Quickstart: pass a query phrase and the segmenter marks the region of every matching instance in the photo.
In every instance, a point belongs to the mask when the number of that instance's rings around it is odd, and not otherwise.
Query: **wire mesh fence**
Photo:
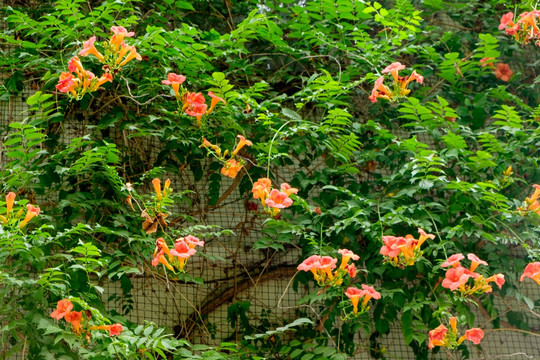
[[[177,336],[185,338],[192,342],[216,345],[223,341],[242,341],[238,325],[231,322],[230,305],[250,303],[246,312],[256,322],[265,323],[267,327],[279,327],[294,319],[301,307],[298,303],[303,294],[292,289],[291,282],[295,275],[300,250],[292,247],[284,251],[254,249],[254,245],[261,237],[262,221],[260,215],[246,207],[247,199],[231,180],[222,184],[221,191],[222,195],[231,189],[226,203],[207,212],[197,214],[202,224],[214,224],[233,231],[235,235],[208,239],[202,256],[191,258],[187,266],[192,277],[203,279],[204,284],[186,283],[166,276],[150,267],[144,268],[142,274],[131,278],[131,291],[125,292],[120,282],[104,282],[103,298],[109,309],[124,315],[128,320],[138,324],[148,321],[167,327]],[[540,359],[540,338],[514,328],[505,328],[486,332],[486,337],[481,346],[469,346],[470,359]],[[414,355],[403,339],[399,318],[395,320],[387,335],[350,339],[364,346],[352,359],[415,359]],[[30,86],[26,86],[19,94],[0,100],[0,139],[4,139],[9,131],[9,123],[23,120],[28,109],[26,99],[34,93]],[[505,309],[500,318],[507,320],[516,313],[526,314],[531,332],[540,332],[540,318],[529,309],[506,299],[500,299],[500,308]],[[87,133],[87,124],[82,117],[71,116],[65,119],[60,131],[64,144]],[[187,173],[169,174],[174,188],[192,190],[194,194],[206,194],[208,184],[205,178],[198,183]],[[130,139],[130,147],[142,157],[146,163],[151,163],[164,145],[151,140]],[[532,299],[540,299],[540,287],[530,287],[528,296]],[[479,309],[476,321],[478,325],[486,324],[490,319]],[[111,128],[110,136],[121,142],[127,141],[121,132]],[[294,166],[281,174],[286,182],[299,168]],[[430,359],[447,359],[447,354],[441,352],[430,355]],[[432,139],[420,135],[420,140],[430,145]],[[184,211],[188,208],[180,204],[175,210]],[[0,163],[7,161],[0,151]],[[10,74],[0,74],[2,79],[6,79]],[[405,138],[408,133],[399,133]],[[0,0],[0,7],[5,5]]]

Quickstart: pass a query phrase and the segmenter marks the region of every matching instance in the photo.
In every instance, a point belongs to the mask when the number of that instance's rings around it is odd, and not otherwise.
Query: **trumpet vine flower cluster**
[[[465,331],[465,334],[458,338],[457,321],[456,317],[451,317],[449,321],[450,323],[450,330],[443,323],[433,330],[429,331],[429,337],[428,348],[432,349],[436,346],[444,347],[452,349],[461,344],[464,340],[468,340],[472,342],[476,345],[480,343],[484,336],[483,330],[479,328],[473,328]]]
[[[540,196],[540,185],[536,184],[533,185],[534,189],[534,190],[533,194],[525,199],[525,206],[519,207],[518,210],[521,214],[524,214],[528,212],[534,212],[539,215],[540,215],[540,204],[538,200]]]
[[[525,278],[528,277],[535,281],[539,286],[540,284],[540,262],[535,262],[533,263],[529,263],[524,270],[524,273],[520,276],[520,281],[524,281]]]
[[[12,221],[18,222],[18,227],[22,229],[36,216],[40,214],[40,208],[36,206],[29,204],[26,205],[27,210],[24,218],[20,222],[20,219],[25,210],[20,209],[16,212],[13,211],[14,203],[16,196],[15,192],[11,192],[6,195],[6,201],[5,203],[6,211],[5,215],[0,215],[0,221],[2,225],[8,225]]]
[[[410,93],[410,89],[407,88],[411,82],[415,81],[422,85],[424,78],[414,70],[409,76],[399,76],[399,71],[407,67],[398,62],[392,64],[382,70],[382,74],[390,73],[394,81],[394,83],[391,89],[383,84],[385,78],[384,75],[378,78],[375,83],[374,87],[369,98],[371,102],[376,103],[378,98],[384,99],[395,102],[406,96]]]
[[[358,272],[354,263],[348,263],[351,259],[355,262],[360,257],[351,251],[346,249],[339,249],[338,251],[342,258],[339,268],[336,269],[337,265],[338,259],[328,256],[313,255],[304,260],[297,268],[300,271],[312,272],[314,278],[320,286],[337,286],[342,284],[344,276],[347,275],[351,278],[355,278]]]
[[[460,262],[465,258],[463,254],[459,253],[451,256],[440,266],[444,267],[449,267],[442,282],[442,286],[453,291],[459,290],[462,296],[466,296],[476,294],[480,294],[492,292],[492,287],[488,284],[491,282],[495,282],[500,289],[505,282],[504,274],[497,274],[486,278],[475,271],[479,265],[487,266],[488,263],[480,259],[474,254],[468,254],[467,257],[471,262],[469,269],[462,266]],[[473,279],[473,283],[468,285],[469,279]]]
[[[494,70],[494,74],[496,78],[506,82],[510,81],[514,73],[511,69],[508,64],[504,63],[498,63],[495,65],[492,63],[497,59],[493,58],[485,57],[479,60],[481,67],[489,67]]]
[[[274,216],[278,215],[281,209],[289,207],[293,204],[293,200],[289,197],[293,194],[297,194],[298,189],[292,187],[287,183],[282,183],[280,189],[280,190],[273,188],[270,178],[259,178],[254,184],[252,190],[254,200],[255,199],[260,199],[264,211]]]
[[[68,63],[68,72],[62,72],[56,87],[60,92],[68,94],[72,98],[79,100],[86,94],[98,90],[104,83],[113,81],[113,76],[121,70],[121,68],[133,59],[142,60],[142,56],[137,51],[135,47],[127,45],[124,41],[125,38],[134,36],[134,32],[128,32],[124,27],[118,26],[111,27],[112,35],[110,40],[102,43],[103,54],[95,47],[96,37],[93,36],[83,43],[83,49],[79,52],[77,56],[72,57]],[[79,57],[86,57],[91,55],[95,56],[103,66],[104,74],[98,78],[92,72],[85,70]]]
[[[201,147],[205,147],[208,151],[220,161],[224,164],[221,170],[221,175],[227,176],[234,179],[245,164],[245,161],[241,158],[237,157],[238,152],[245,146],[251,146],[253,142],[246,140],[244,136],[238,134],[239,141],[234,150],[229,154],[229,150],[225,150],[222,154],[221,148],[218,146],[211,143],[204,137]]]
[[[380,293],[376,291],[373,287],[368,285],[362,284],[362,290],[355,287],[349,287],[345,293],[345,294],[351,301],[353,308],[352,314],[355,316],[363,313],[369,310],[368,302],[372,299],[380,299],[381,297]],[[361,298],[363,298],[362,302],[360,306],[360,312],[358,309],[358,305]]]
[[[524,12],[519,15],[519,19],[514,23],[514,13],[509,12],[502,16],[499,27],[499,30],[505,30],[506,34],[513,36],[517,42],[523,45],[533,42],[538,46],[540,46],[540,30],[538,26],[537,19],[540,15],[540,10],[534,10],[530,12]]]
[[[218,96],[211,91],[208,92],[208,96],[211,98],[210,107],[206,104],[206,100],[203,94],[187,91],[182,85],[186,79],[185,75],[180,75],[173,73],[169,73],[166,80],[162,80],[162,84],[169,85],[172,87],[177,101],[181,107],[181,111],[196,118],[198,126],[201,126],[202,116],[211,114],[219,102],[226,104],[226,102],[223,98]]]
[[[148,234],[157,232],[158,226],[161,225],[165,229],[168,225],[165,219],[170,215],[164,211],[165,204],[171,202],[169,196],[172,192],[170,185],[170,179],[166,179],[163,189],[161,187],[161,182],[159,178],[154,178],[152,181],[155,193],[155,197],[154,206],[149,209],[147,208],[142,211],[141,215],[144,219],[142,226],[143,230]],[[132,207],[132,197],[131,195],[127,197],[127,201]]]
[[[163,238],[158,238],[156,241],[156,247],[153,255],[152,264],[155,268],[161,263],[168,269],[174,273],[179,272],[184,272],[184,270],[187,260],[198,251],[194,248],[197,246],[204,247],[204,241],[199,240],[196,236],[189,235],[188,236],[176,239],[174,245],[174,249],[169,249],[166,242]]]
[[[87,325],[91,317],[91,312],[88,310],[84,312],[84,318],[82,311],[73,311],[73,303],[67,299],[63,299],[58,302],[56,308],[50,315],[53,319],[59,320],[63,319],[72,325],[72,330],[75,334],[80,335],[84,332],[86,333],[86,338],[90,339],[90,331],[95,330],[107,330],[110,336],[118,335],[124,330],[121,324],[117,323],[110,325],[95,325],[89,326],[87,330],[84,330],[82,325],[86,323]]]
[[[404,237],[386,236],[381,237],[384,243],[379,252],[385,257],[384,261],[394,266],[401,268],[412,265],[421,257],[423,253],[420,249],[421,246],[428,238],[433,240],[436,236],[432,234],[428,234],[420,228],[418,228],[419,235],[419,239],[415,239],[412,235],[409,234]]]

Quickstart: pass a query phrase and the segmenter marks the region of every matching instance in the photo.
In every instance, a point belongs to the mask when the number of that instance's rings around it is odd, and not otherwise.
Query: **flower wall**
[[[268,3],[226,1],[218,4],[182,1],[144,2],[59,1],[3,7],[6,29],[1,38],[3,80],[0,97],[7,105],[2,119],[0,227],[3,301],[0,310],[2,355],[36,358],[271,358],[298,359],[393,358],[488,358],[501,353],[505,356],[534,356],[538,336],[538,219],[539,210],[537,61],[540,13],[530,4],[513,5],[510,1],[458,2],[449,7],[438,1],[365,2],[338,0]],[[497,341],[518,335],[527,340],[520,350],[494,348]],[[25,101],[25,111],[15,115],[14,103]]]

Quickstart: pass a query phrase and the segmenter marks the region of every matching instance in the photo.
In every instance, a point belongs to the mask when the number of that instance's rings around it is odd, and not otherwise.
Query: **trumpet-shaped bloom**
[[[376,81],[370,97],[369,96],[369,100],[373,103],[377,102],[377,98],[382,98],[387,100],[391,100],[393,98],[393,94],[391,90],[386,87],[383,83],[384,79],[384,76],[380,76]]]
[[[80,77],[86,72],[82,65],[81,61],[80,61],[79,57],[75,56],[68,61],[68,70],[73,73],[75,73]]]
[[[345,293],[346,296],[350,299],[353,306],[353,313],[356,314],[358,313],[358,304],[361,297],[364,296],[365,293],[366,292],[355,287],[349,287]]]
[[[268,198],[265,201],[266,205],[273,208],[277,208],[279,209],[286,208],[292,205],[293,204],[293,200],[288,197],[288,195],[284,192],[277,190],[278,189],[273,189],[270,193]]]
[[[123,330],[122,324],[116,323],[109,326],[109,335],[112,336],[119,335]]]
[[[512,26],[514,25],[513,20],[513,14],[512,12],[508,12],[502,16],[499,27],[499,30],[503,30],[504,29],[508,26]]]
[[[259,178],[254,184],[252,190],[254,200],[255,199],[261,199],[263,202],[270,193],[272,185],[270,179],[266,178]]]
[[[231,155],[233,156],[237,154],[244,146],[251,146],[252,144],[252,142],[248,140],[246,140],[244,136],[240,135],[237,136],[240,140],[234,151],[233,151]]]
[[[449,289],[453,291],[457,290],[460,286],[465,285],[471,276],[470,271],[465,268],[461,266],[456,267],[448,269],[446,273],[445,278],[442,282],[442,286]]]
[[[56,310],[51,313],[50,316],[56,320],[60,320],[61,319],[73,309],[73,305],[71,301],[67,299],[63,299],[57,302]]]
[[[505,278],[503,274],[496,274],[486,279],[486,283],[492,282],[492,281],[496,283],[499,288],[500,289],[501,289],[505,282]]]
[[[96,90],[102,85],[107,82],[112,82],[113,78],[111,74],[109,73],[105,73],[105,74],[101,76],[98,80],[96,84],[92,90]]]
[[[443,339],[447,332],[448,332],[448,328],[442,324],[433,330],[429,331],[429,336],[428,349],[432,349],[436,346],[442,346],[446,344],[446,343]]]
[[[436,237],[435,236],[434,234],[427,234],[423,229],[419,228],[418,227],[418,232],[420,235],[417,246],[420,247],[428,238],[432,240]]]
[[[27,204],[27,211],[26,215],[24,219],[20,224],[19,227],[22,228],[33,218],[38,215],[39,215],[40,211],[40,208],[38,207],[34,207],[33,205],[29,204]]]
[[[357,270],[356,266],[352,263],[351,264],[347,264],[345,267],[345,269],[347,272],[350,278],[353,278],[357,276]]]
[[[484,336],[484,333],[482,329],[478,328],[472,328],[474,329],[470,329],[465,332],[465,338],[470,341],[477,345],[480,343]]]
[[[524,273],[520,276],[520,281],[524,281],[524,280],[527,276],[535,281],[540,285],[540,262],[535,262],[533,263],[529,263],[524,270]]]
[[[403,88],[407,86],[406,85],[413,81],[415,81],[422,85],[424,78],[424,77],[417,73],[416,70],[413,70],[413,71],[409,77],[408,76],[405,82],[405,86],[402,85]]]
[[[192,235],[189,235],[182,239],[184,240],[188,245],[190,248],[194,248],[197,246],[205,247],[204,246],[204,241],[202,241],[198,238]]]
[[[351,251],[347,249],[340,249],[339,248],[338,253],[342,255],[342,261],[340,265],[340,268],[345,268],[351,258],[354,262],[355,261],[359,260],[360,257]]]
[[[13,207],[15,196],[16,198],[16,194],[13,192],[11,192],[6,195],[6,206],[7,212],[6,210],[6,215],[10,215],[9,214]]]
[[[109,43],[113,48],[116,52],[119,49],[125,37],[132,37],[136,34],[133,32],[128,32],[127,29],[121,26],[114,26],[110,28],[113,33],[113,35],[111,38]]]
[[[499,63],[496,65],[495,72],[494,71],[495,75],[496,78],[501,80],[507,82],[511,79],[513,75],[513,71],[510,68],[508,64],[503,63]]]
[[[152,181],[157,198],[158,202],[159,201],[162,199],[161,182],[159,178],[154,178]]]
[[[364,307],[371,298],[376,299],[380,299],[381,297],[380,293],[377,292],[374,288],[374,287],[363,284],[362,283],[362,288],[364,292],[364,296],[363,305]]]
[[[242,169],[243,165],[241,162],[238,162],[234,159],[229,159],[222,168],[221,170],[221,174],[225,176],[227,176],[231,178],[235,178],[240,170]]]
[[[169,257],[171,256],[171,252],[168,247],[165,240],[162,238],[158,238],[156,241],[156,247],[154,253],[153,252],[152,266],[157,267],[159,263],[160,263],[167,267],[169,270],[174,271],[174,269],[167,260],[164,255],[168,255]]]
[[[298,193],[298,189],[297,188],[293,188],[287,183],[282,183],[280,187],[282,192],[286,193],[289,197],[292,194],[296,194]]]
[[[488,266],[488,263],[480,259],[474,254],[471,253],[467,255],[467,258],[471,261],[470,272],[472,273],[480,264],[486,266]]]
[[[383,236],[382,239],[384,244],[380,250],[380,254],[384,256],[388,256],[390,258],[396,258],[401,252],[401,246],[405,244],[407,240],[403,237],[387,236]]]
[[[447,267],[451,266],[455,268],[461,266],[459,262],[465,258],[462,253],[458,253],[451,256],[442,264],[441,263],[441,267]]]
[[[183,109],[185,113],[196,118],[200,126],[201,117],[206,113],[207,107],[204,96],[200,93],[189,92],[185,94],[184,99]]]
[[[139,61],[143,60],[142,59],[142,56],[138,53],[135,46],[127,46],[127,48],[129,51],[128,55],[126,57],[123,61],[118,64],[119,67],[121,67],[125,65],[130,61],[134,59],[136,59]]]
[[[104,57],[96,48],[94,44],[96,40],[96,36],[92,36],[91,38],[83,43],[83,49],[77,54],[80,56],[85,56],[94,55],[100,62],[104,61]]]
[[[168,76],[167,80],[162,80],[162,84],[169,85],[171,85],[177,98],[179,97],[179,90],[180,86],[186,79],[186,77],[182,75],[178,75],[174,73],[169,73]]]
[[[297,268],[299,271],[302,270],[308,272],[306,271],[311,271],[312,269],[317,268],[320,266],[320,256],[318,255],[312,255],[304,260],[301,264],[299,264]]]
[[[101,325],[99,326],[95,325],[90,327],[89,330],[105,330],[109,331],[109,336],[115,336],[120,334],[123,330],[123,328],[121,324],[117,323],[110,325]]]
[[[73,75],[69,72],[62,72],[59,78],[59,82],[58,83],[55,87],[57,88],[56,89],[63,93],[67,93],[68,92],[73,93],[76,87],[77,87],[77,83],[76,83]]]
[[[64,318],[67,322],[71,323],[73,331],[77,334],[80,334],[81,330],[81,326],[82,312],[78,311],[74,311],[67,313],[64,317]]]
[[[494,68],[493,61],[497,60],[495,59],[497,58],[489,57],[485,57],[481,59],[480,58],[479,62],[482,68],[488,66],[492,68]]]
[[[317,270],[320,266],[320,258],[322,258],[318,255],[312,255],[306,259],[300,264],[298,265],[297,269],[300,271],[307,271],[305,272],[311,271],[313,274],[316,281],[319,282],[320,278],[319,279],[319,274]]]
[[[210,107],[207,112],[207,114],[210,114],[214,109],[216,105],[220,102],[226,104],[226,102],[223,98],[216,96],[213,92],[209,91],[208,94],[211,98],[211,102]]]
[[[201,147],[203,146],[207,148],[209,148],[215,151],[218,157],[221,157],[221,150],[218,146],[211,143],[205,138],[203,138],[203,143],[201,146]]]
[[[398,71],[406,68],[405,66],[398,62],[394,62],[396,63],[393,63],[384,69],[383,69],[381,73],[383,74],[388,73],[390,73],[394,79],[394,80],[397,84],[399,78]]]
[[[178,267],[181,272],[184,269],[186,262],[190,256],[194,255],[197,251],[189,246],[189,244],[185,242],[183,238],[175,240],[174,250],[171,250],[171,255],[178,257]]]
[[[186,259],[193,255],[197,252],[195,249],[190,247],[189,244],[184,241],[184,238],[180,238],[175,241],[174,249],[170,250],[170,255],[175,256]]]

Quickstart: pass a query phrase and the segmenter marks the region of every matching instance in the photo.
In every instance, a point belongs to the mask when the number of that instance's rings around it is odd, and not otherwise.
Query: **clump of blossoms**
[[[293,200],[289,197],[293,194],[297,194],[298,189],[292,187],[287,183],[282,183],[280,189],[273,189],[272,186],[271,180],[267,178],[259,178],[254,184],[252,190],[254,200],[255,199],[260,199],[264,211],[273,216],[277,216],[281,209],[289,207],[293,204]]]
[[[5,204],[6,211],[4,215],[0,215],[0,224],[5,226],[10,224],[16,226],[17,226],[21,229],[25,227],[34,217],[40,214],[40,208],[36,206],[29,204],[26,205],[27,210],[24,219],[20,220],[25,210],[20,209],[16,212],[13,211],[16,195],[14,192],[11,192],[6,195],[6,199]]]
[[[197,246],[204,247],[204,241],[199,240],[196,236],[189,235],[188,236],[176,239],[174,245],[174,249],[169,249],[166,242],[163,238],[158,238],[156,241],[156,247],[153,255],[152,264],[155,268],[161,263],[168,269],[174,273],[179,272],[185,272],[184,268],[188,259],[192,256],[196,254],[197,250],[194,248]]]
[[[428,348],[432,349],[436,346],[444,347],[452,349],[461,344],[464,340],[468,340],[472,342],[476,345],[480,343],[484,336],[483,330],[479,328],[473,328],[465,331],[465,334],[458,338],[457,321],[456,317],[451,317],[449,321],[450,323],[450,330],[443,323],[433,330],[429,331],[429,337]]]
[[[524,12],[519,15],[519,19],[514,23],[514,13],[509,12],[502,16],[499,27],[499,30],[505,30],[506,34],[513,36],[517,42],[523,45],[533,42],[538,46],[540,46],[540,30],[538,26],[537,19],[540,15],[540,10],[534,10],[530,12]]]
[[[201,126],[202,117],[211,113],[212,113],[219,102],[226,104],[226,101],[211,91],[208,92],[208,96],[211,98],[210,107],[206,104],[206,100],[203,94],[187,91],[182,85],[186,79],[185,75],[180,75],[173,73],[169,73],[166,80],[162,80],[162,83],[166,85],[170,85],[173,89],[177,102],[182,112],[186,113],[187,115],[195,117],[197,122],[197,126]]]
[[[447,259],[441,266],[443,267],[449,267],[442,282],[442,286],[453,291],[459,290],[462,296],[466,296],[476,294],[482,294],[492,292],[492,287],[488,284],[491,282],[495,282],[500,289],[505,282],[504,274],[497,274],[486,278],[482,275],[475,272],[476,268],[480,265],[488,266],[488,263],[480,259],[474,254],[468,254],[467,257],[471,262],[470,268],[468,269],[462,266],[460,261],[466,258],[461,254],[454,254]],[[472,284],[470,284],[469,279],[473,280]]]
[[[540,196],[540,185],[536,184],[533,185],[534,189],[534,190],[533,194],[525,199],[525,206],[519,207],[518,210],[521,214],[524,214],[528,212],[534,212],[540,215],[540,204],[538,200]]]
[[[524,273],[520,276],[520,281],[524,281],[525,278],[528,277],[535,281],[539,286],[540,284],[540,262],[535,262],[533,263],[529,263],[524,270]]]
[[[237,156],[238,152],[244,147],[253,145],[251,141],[245,139],[245,137],[241,135],[238,135],[239,141],[232,153],[229,154],[229,150],[225,150],[222,154],[221,148],[218,146],[211,143],[205,138],[203,138],[203,142],[201,146],[206,148],[209,152],[221,162],[224,164],[221,170],[221,175],[227,176],[234,179],[245,164],[245,161],[241,158]]]
[[[352,313],[346,314],[345,318],[355,317],[369,310],[368,302],[372,299],[380,299],[381,297],[380,293],[376,291],[373,287],[368,285],[362,284],[362,290],[355,287],[349,287],[345,293],[345,294],[350,300],[353,307]],[[360,305],[360,311],[358,308],[361,299],[363,299]]]
[[[496,66],[492,63],[497,59],[490,57],[485,57],[479,60],[479,62],[481,67],[489,67],[494,70],[494,74],[496,78],[506,82],[510,81],[514,73],[511,69],[508,64],[504,63],[497,63]]]
[[[125,188],[129,194],[126,199],[126,201],[133,211],[137,211],[133,205],[135,203],[141,212],[141,216],[144,220],[142,222],[142,228],[147,234],[156,233],[160,227],[164,231],[168,226],[166,219],[170,213],[166,211],[166,207],[174,203],[170,196],[174,190],[170,187],[171,183],[170,179],[166,180],[163,187],[159,178],[153,178],[152,183],[155,193],[150,202],[138,196],[131,183],[126,183]]]
[[[88,310],[84,312],[80,311],[73,311],[73,303],[68,299],[63,299],[58,302],[56,308],[50,315],[53,319],[59,320],[63,319],[67,322],[71,324],[73,332],[77,335],[85,334],[85,339],[90,339],[90,331],[95,330],[107,330],[110,336],[118,335],[124,330],[121,324],[117,323],[110,325],[94,325],[90,326],[85,329],[86,325],[89,325],[92,313]]]
[[[123,26],[114,26],[110,28],[112,35],[110,39],[101,43],[103,53],[99,52],[95,46],[96,38],[97,37],[93,36],[83,43],[83,48],[78,55],[83,57],[92,55],[96,57],[99,62],[103,64],[103,69],[105,72],[115,74],[121,70],[121,68],[134,59],[142,60],[142,56],[137,51],[135,46],[131,46],[125,43],[124,39],[135,36],[134,32],[128,32]]]
[[[59,81],[55,88],[61,92],[68,94],[72,99],[80,100],[86,94],[98,90],[100,86],[107,82],[112,82],[112,76],[110,73],[106,73],[98,79],[92,72],[84,69],[79,57],[73,56],[68,63],[68,68],[69,72],[62,72],[59,78]]]
[[[339,266],[336,270],[338,259],[328,256],[313,255],[304,260],[297,268],[300,271],[312,272],[314,278],[320,286],[337,286],[342,284],[344,276],[348,275],[351,279],[357,276],[357,270],[354,263],[348,263],[351,259],[355,262],[360,257],[351,251],[346,249],[339,249],[338,253],[343,257]]]
[[[429,238],[433,240],[436,236],[432,234],[428,234],[420,228],[417,229],[420,235],[419,239],[415,239],[412,235],[409,234],[404,237],[386,236],[381,237],[384,243],[379,252],[385,257],[384,261],[396,267],[403,268],[412,265],[421,257],[423,253],[420,249],[421,245]]]
[[[513,75],[513,72],[510,68],[508,64],[504,63],[497,63],[496,67],[494,71],[494,74],[496,78],[506,82],[510,81]]]
[[[407,96],[411,91],[407,87],[411,82],[415,81],[422,85],[424,78],[414,70],[409,76],[399,76],[399,71],[405,69],[406,67],[400,63],[396,62],[391,64],[382,71],[382,74],[390,73],[394,81],[394,83],[391,89],[383,84],[385,78],[382,76],[377,79],[371,94],[369,98],[371,102],[376,103],[378,98],[385,99],[394,102],[398,101],[402,98]]]
[[[68,68],[69,72],[62,72],[59,79],[56,89],[79,101],[85,94],[96,91],[105,83],[113,81],[113,74],[119,73],[120,69],[133,59],[142,60],[141,56],[137,51],[135,46],[129,46],[124,42],[124,38],[134,36],[134,32],[128,32],[124,27],[118,26],[114,26],[110,28],[113,34],[108,42],[102,42],[103,54],[95,47],[96,37],[93,36],[83,43],[83,49],[79,52],[77,56],[72,57],[68,63]],[[104,74],[99,78],[89,71],[85,70],[78,56],[84,57],[94,55],[103,66]]]
[[[159,178],[155,178],[151,181],[155,192],[154,200],[151,206],[142,209],[141,215],[144,219],[142,226],[143,230],[148,234],[157,232],[159,225],[164,229],[168,226],[166,219],[169,214],[165,209],[166,205],[171,204],[172,202],[169,197],[172,192],[170,185],[170,179],[166,179],[162,190],[161,185],[161,181]],[[128,198],[128,202],[131,205],[132,198],[130,194]]]

